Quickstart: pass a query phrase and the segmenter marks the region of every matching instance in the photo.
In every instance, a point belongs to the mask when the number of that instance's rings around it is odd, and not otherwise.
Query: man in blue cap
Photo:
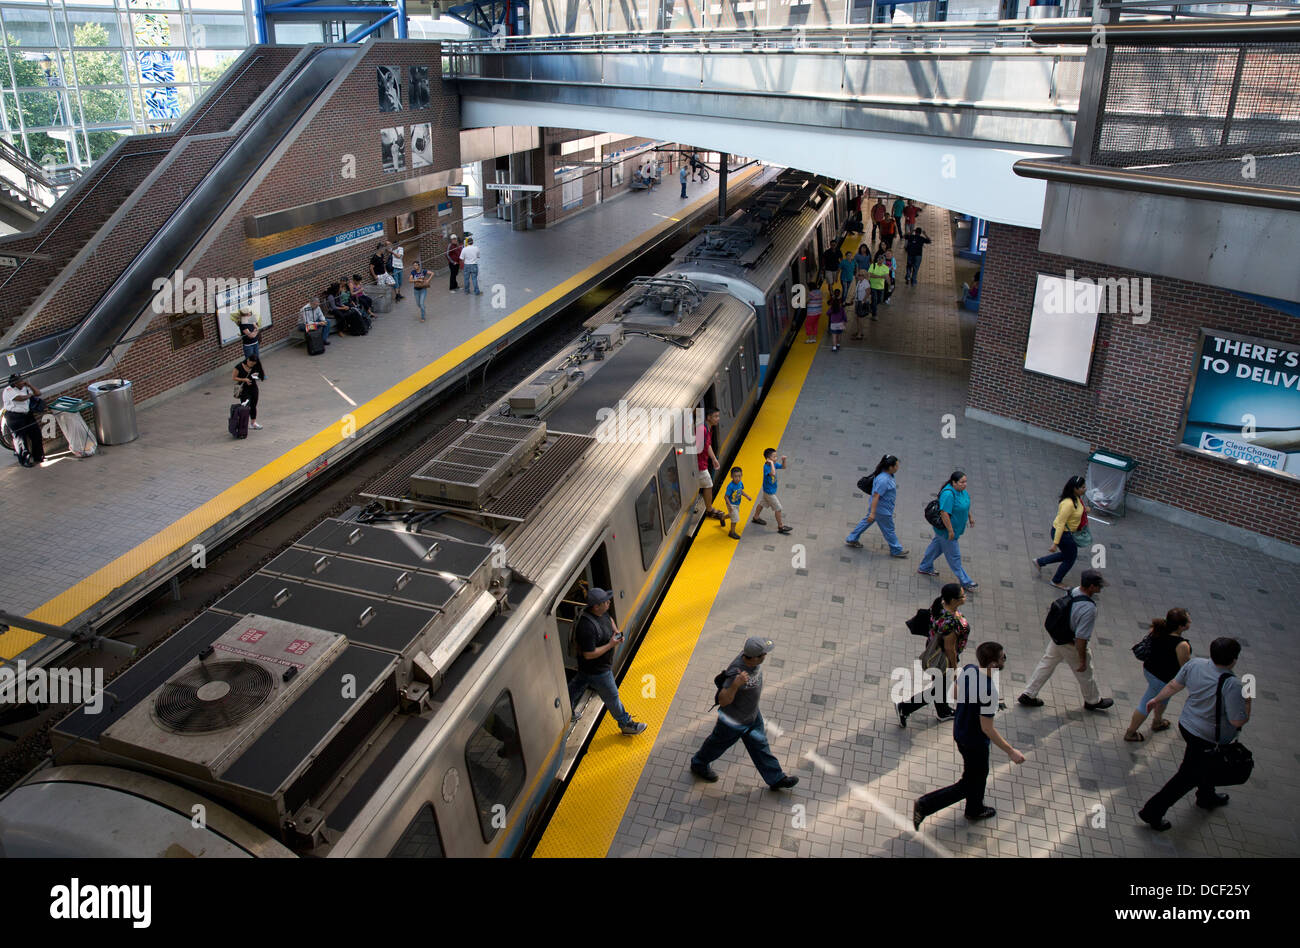
[[[716,782],[719,778],[709,765],[739,740],[743,742],[760,774],[771,790],[788,789],[798,784],[798,778],[785,775],[779,762],[770,751],[764,723],[758,708],[762,687],[761,665],[774,646],[773,640],[757,636],[748,638],[741,653],[718,678],[721,682],[717,695],[718,719],[714,729],[691,761],[690,768],[692,773],[708,782]]]
[[[578,673],[571,681],[569,687],[571,706],[575,706],[588,685],[600,696],[624,735],[641,734],[647,727],[646,723],[634,721],[621,702],[612,670],[613,651],[625,640],[609,614],[612,592],[593,587],[587,595],[587,608],[577,622],[574,633],[578,655]]]

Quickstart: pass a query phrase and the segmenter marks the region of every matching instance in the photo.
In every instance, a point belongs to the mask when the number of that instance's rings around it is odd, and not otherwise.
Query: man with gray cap
[[[577,621],[574,633],[577,651],[578,672],[569,685],[571,705],[576,707],[577,700],[589,686],[599,695],[617,723],[621,732],[626,735],[641,734],[647,727],[646,723],[634,721],[621,702],[612,670],[613,651],[625,640],[609,613],[612,596],[610,591],[592,587],[587,597],[587,608]]]
[[[1017,698],[1020,705],[1040,708],[1044,703],[1037,695],[1061,662],[1069,663],[1083,694],[1085,710],[1104,711],[1115,704],[1112,698],[1102,698],[1093,674],[1093,665],[1089,648],[1097,612],[1095,598],[1106,584],[1100,572],[1091,569],[1083,571],[1079,585],[1054,602],[1045,623],[1050,639],[1045,652],[1037,666],[1025,691]]]
[[[720,685],[716,700],[719,707],[717,723],[704,744],[691,760],[690,771],[707,782],[717,782],[718,776],[709,765],[739,740],[743,742],[764,781],[774,790],[793,788],[799,778],[785,775],[779,762],[771,752],[765,732],[765,725],[758,706],[762,688],[761,664],[774,647],[772,640],[756,636],[747,639],[741,654],[715,679]]]

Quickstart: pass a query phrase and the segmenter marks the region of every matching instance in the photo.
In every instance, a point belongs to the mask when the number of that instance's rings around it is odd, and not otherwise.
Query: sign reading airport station
[[[254,275],[259,278],[267,275],[343,249],[363,244],[371,240],[383,239],[384,233],[384,223],[380,221],[294,248],[254,261]]]

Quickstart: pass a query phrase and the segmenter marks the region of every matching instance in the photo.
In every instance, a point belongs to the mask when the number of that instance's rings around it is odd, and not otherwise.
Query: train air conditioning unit
[[[604,352],[610,351],[623,341],[624,329],[622,323],[612,322],[597,327],[591,331],[591,339],[594,346],[597,350]]]
[[[504,483],[532,459],[546,437],[545,423],[521,419],[517,421],[495,418],[473,424],[412,474],[409,483],[410,493],[417,498],[481,509]],[[567,377],[562,372],[554,373],[564,380],[552,379],[547,385],[549,391],[555,392],[567,385]]]
[[[512,413],[525,417],[536,416],[568,387],[569,379],[565,371],[553,370],[539,373],[526,383],[517,387],[511,394],[508,401]]]
[[[102,733],[99,741],[105,750],[195,778],[218,781],[222,773],[271,727],[284,711],[342,654],[348,643],[344,636],[297,624],[252,614],[246,615]]]

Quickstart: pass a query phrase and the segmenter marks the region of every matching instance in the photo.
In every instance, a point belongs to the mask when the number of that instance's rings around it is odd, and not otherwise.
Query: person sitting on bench
[[[321,308],[320,300],[317,296],[299,310],[298,326],[303,332],[305,337],[310,330],[320,329],[322,333],[322,340],[325,346],[329,346],[329,323]]]

